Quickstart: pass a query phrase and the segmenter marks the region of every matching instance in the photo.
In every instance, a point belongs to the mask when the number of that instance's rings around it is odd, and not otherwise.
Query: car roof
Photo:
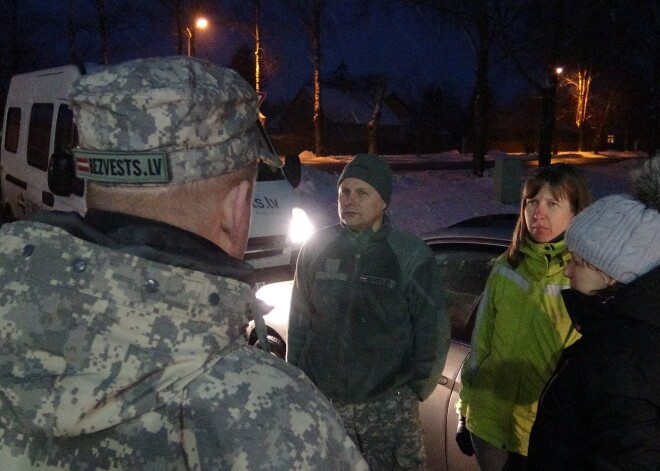
[[[513,232],[518,216],[517,214],[492,214],[494,215],[480,216],[464,220],[450,226],[427,232],[419,236],[428,244],[465,242],[473,244],[478,244],[493,245],[505,247],[509,246],[511,242]]]

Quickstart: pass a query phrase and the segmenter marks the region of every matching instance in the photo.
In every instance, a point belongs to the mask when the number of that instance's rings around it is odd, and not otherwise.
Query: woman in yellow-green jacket
[[[524,470],[530,432],[535,418],[538,399],[547,381],[552,374],[563,349],[580,337],[573,327],[560,295],[561,290],[569,287],[569,281],[563,272],[570,258],[563,236],[573,217],[590,203],[590,197],[586,183],[574,167],[563,163],[542,168],[526,181],[523,189],[520,215],[514,232],[512,245],[496,262],[489,276],[478,311],[472,338],[472,350],[462,370],[462,389],[457,410],[461,417],[456,439],[465,454],[475,453],[482,471],[493,470]]]

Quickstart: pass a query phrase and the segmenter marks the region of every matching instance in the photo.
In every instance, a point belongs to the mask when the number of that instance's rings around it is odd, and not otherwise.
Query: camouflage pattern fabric
[[[278,156],[272,153],[258,127],[258,98],[254,89],[236,72],[197,58],[174,56],[138,59],[108,67],[97,73],[81,76],[74,84],[70,99],[79,134],[79,149],[74,151],[78,176],[107,183],[126,184],[164,183],[158,179],[152,182],[146,177],[152,174],[156,177],[155,166],[162,154],[166,154],[170,183],[182,183],[216,176],[241,168],[259,159],[279,168],[282,164]],[[145,153],[153,153],[154,157],[148,161],[141,161]]]
[[[348,432],[363,454],[372,471],[386,471],[401,470],[420,471],[424,469],[426,459],[421,421],[419,417],[419,399],[409,388],[405,387],[391,393],[388,397],[371,403],[351,404],[334,404],[341,417]]]
[[[300,371],[269,354],[245,345],[244,333],[249,314],[258,315],[255,298],[249,286],[235,280],[165,265],[83,241],[54,226],[28,221],[5,224],[0,230],[0,461],[2,469],[90,470],[95,469],[166,470],[308,470],[364,470],[368,467],[344,430],[339,415]]]

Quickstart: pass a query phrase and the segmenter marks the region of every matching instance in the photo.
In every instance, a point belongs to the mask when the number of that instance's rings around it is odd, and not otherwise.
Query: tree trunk
[[[382,103],[384,99],[386,88],[386,79],[383,79],[380,85],[379,91],[372,116],[367,125],[368,137],[368,153],[377,155],[379,153],[378,142],[378,133],[381,115],[382,115]]]
[[[552,45],[548,59],[548,65],[547,82],[541,89],[542,102],[541,119],[541,126],[539,140],[539,166],[546,166],[551,164],[552,149],[555,126],[555,106],[556,90],[558,82],[557,62],[560,52],[560,43],[562,45],[564,0],[558,0],[554,2],[552,20],[553,27],[551,40]]]
[[[489,51],[489,38],[488,1],[482,1],[479,5],[480,10],[478,26],[479,32],[479,44],[477,52],[476,82],[475,87],[473,118],[473,129],[474,135],[472,169],[472,173],[477,176],[483,176],[485,164],[487,129],[488,118],[490,99],[490,93],[488,81]]]
[[[580,124],[578,127],[578,150],[580,153],[583,149],[584,133],[584,124]]]
[[[326,154],[324,143],[324,121],[321,92],[321,80],[320,76],[321,60],[321,46],[320,29],[321,15],[320,5],[317,3],[315,7],[312,28],[312,37],[313,65],[314,69],[313,73],[314,87],[314,107],[313,122],[315,134],[315,153],[318,157]]]
[[[255,0],[255,89],[257,93],[261,91],[260,77],[261,55],[261,41],[260,18],[261,0]]]
[[[655,86],[653,86],[650,97],[649,130],[649,139],[647,149],[649,156],[653,157],[660,154],[660,43],[656,43],[654,63],[653,64],[653,77]]]
[[[542,95],[541,126],[539,140],[539,166],[546,166],[551,164],[552,149],[555,121],[555,95],[556,91],[555,86],[552,82],[549,86],[543,87],[541,91]]]
[[[105,2],[105,0],[95,0],[94,5],[96,10],[100,48],[101,64],[109,64],[110,60],[109,55],[108,43],[109,29],[109,20]]]

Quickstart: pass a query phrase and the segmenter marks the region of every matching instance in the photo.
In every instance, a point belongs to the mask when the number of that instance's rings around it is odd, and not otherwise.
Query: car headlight
[[[293,280],[289,280],[282,282],[278,282],[262,286],[256,293],[256,297],[274,308],[269,313],[264,316],[267,325],[278,333],[286,342],[289,314],[293,284]]]
[[[306,213],[302,208],[294,207],[292,210],[292,217],[289,229],[289,236],[292,243],[301,245],[312,235],[314,228]]]

